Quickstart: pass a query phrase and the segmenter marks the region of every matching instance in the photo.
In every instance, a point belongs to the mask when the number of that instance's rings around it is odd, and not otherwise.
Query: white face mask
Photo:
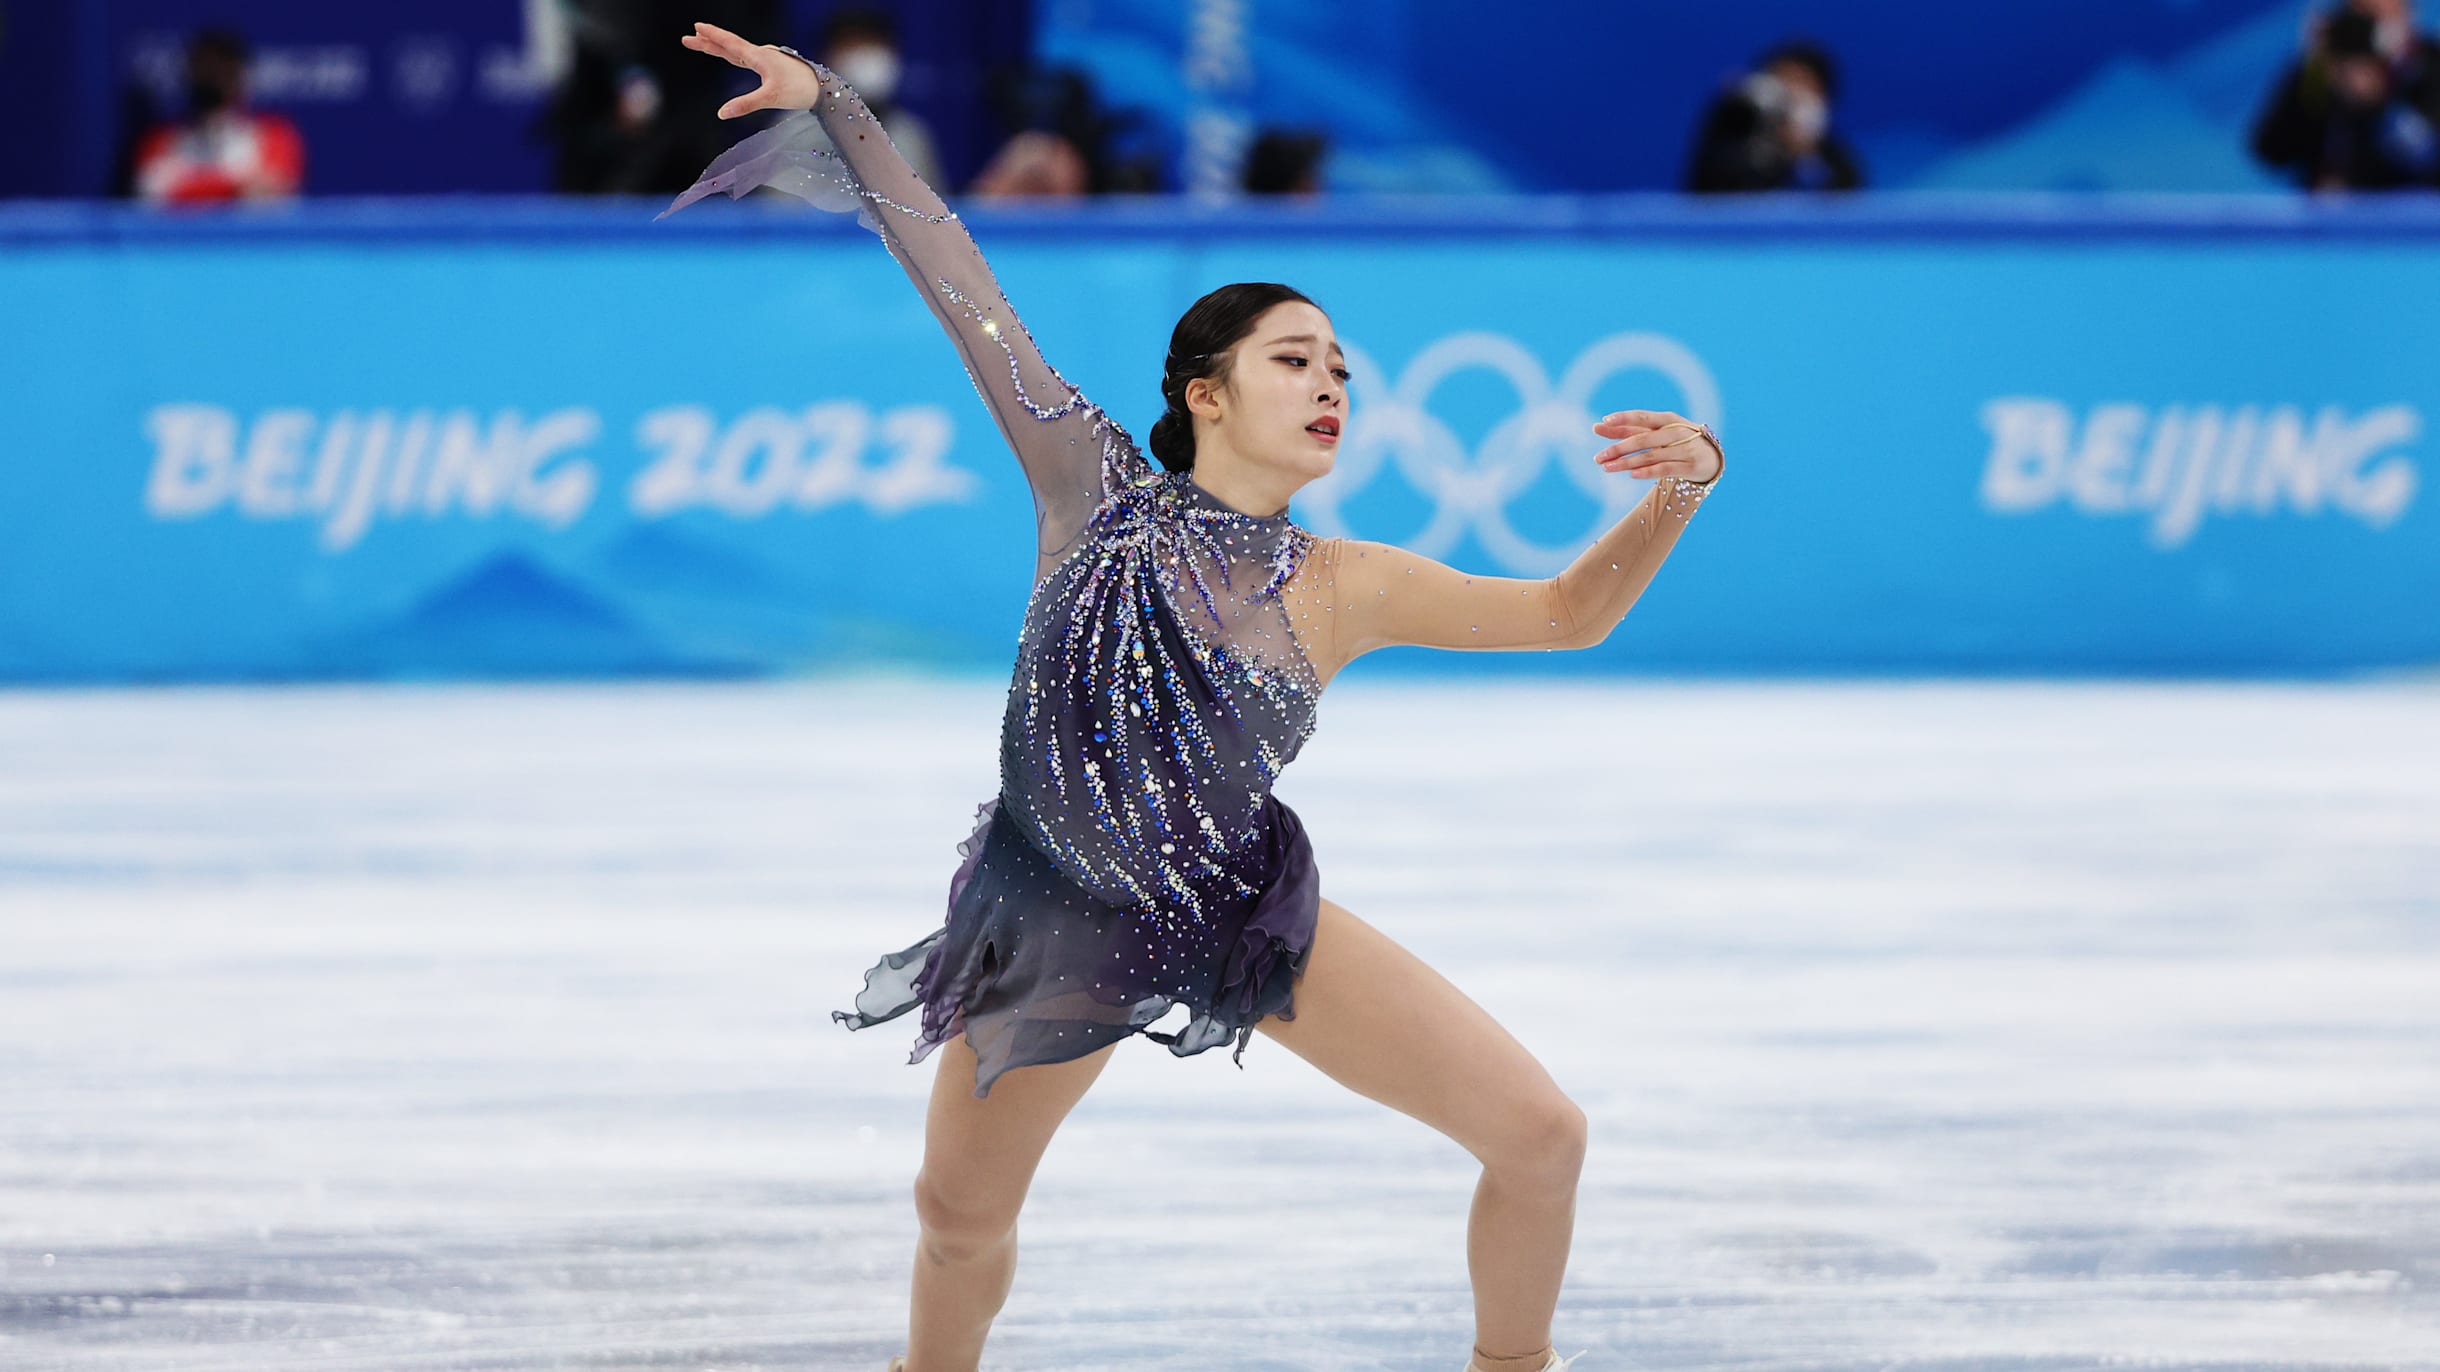
[[[838,76],[868,101],[886,101],[894,97],[901,75],[900,60],[894,50],[868,44],[852,48],[832,66]]]
[[[2412,36],[2412,23],[2404,16],[2393,16],[2377,21],[2375,29],[2375,47],[2382,55],[2394,61],[2403,56],[2407,49]]]
[[[1745,97],[1767,116],[1778,116],[1783,112],[1792,94],[1789,88],[1776,77],[1766,72],[1756,72],[1745,78],[1739,89]]]
[[[1800,140],[1808,144],[1817,142],[1826,130],[1828,117],[1826,104],[1818,98],[1799,93],[1795,97],[1787,116],[1790,127]]]

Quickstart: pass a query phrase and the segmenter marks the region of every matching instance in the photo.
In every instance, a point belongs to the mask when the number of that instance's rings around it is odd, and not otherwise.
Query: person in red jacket
[[[247,109],[246,71],[249,54],[244,38],[231,30],[215,29],[199,33],[187,47],[187,117],[158,124],[144,134],[136,153],[135,184],[139,198],[154,204],[183,204],[287,198],[301,190],[305,162],[303,141],[293,123],[280,115]]]

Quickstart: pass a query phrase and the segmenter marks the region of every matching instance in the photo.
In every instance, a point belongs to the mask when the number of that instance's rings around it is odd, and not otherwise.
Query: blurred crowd
[[[781,0],[564,0],[573,53],[535,131],[552,145],[552,187],[563,194],[670,194],[681,190],[741,134],[714,111],[738,90],[738,73],[667,40],[699,19],[750,35],[784,33]],[[2418,29],[2413,0],[2339,0],[2311,15],[2296,56],[2274,82],[2249,137],[2252,155],[2308,191],[2440,188],[2440,41]],[[988,91],[997,149],[961,187],[945,176],[932,127],[899,97],[907,62],[889,9],[860,6],[832,11],[808,49],[856,88],[916,170],[943,191],[981,198],[1059,198],[1168,189],[1142,112],[1107,107],[1081,69],[1017,64],[991,76]],[[1697,193],[1841,191],[1866,185],[1864,164],[1836,126],[1840,66],[1825,45],[1798,37],[1773,45],[1719,87],[1697,114],[1681,187]],[[186,53],[184,107],[169,117],[149,117],[122,153],[121,190],[158,204],[277,199],[304,189],[307,149],[294,123],[249,105],[244,35],[219,27],[193,36]],[[1312,128],[1255,129],[1243,157],[1242,189],[1252,195],[1315,196],[1327,184],[1328,134]]]
[[[2351,0],[2319,14],[2308,28],[2302,53],[2280,77],[2252,132],[2252,151],[2265,164],[2280,169],[2306,190],[2381,190],[2440,187],[2440,42],[2417,30],[2413,0]]]
[[[1715,192],[1857,189],[1863,185],[1863,169],[1854,151],[1830,126],[1838,79],[1836,61],[1821,44],[1791,39],[1765,52],[1750,73],[1743,74],[1716,95],[1701,117],[1685,176],[1684,190]]]
[[[2250,133],[2250,150],[2259,161],[2310,192],[2440,189],[2440,42],[2417,28],[2414,0],[2341,0],[2309,16],[2297,56],[2280,72]],[[1864,173],[1853,149],[1832,130],[1831,110],[1838,93],[1836,62],[1821,45],[1796,39],[1774,47],[1717,95],[1701,119],[1682,185],[1695,192],[1838,190],[1863,186]]]

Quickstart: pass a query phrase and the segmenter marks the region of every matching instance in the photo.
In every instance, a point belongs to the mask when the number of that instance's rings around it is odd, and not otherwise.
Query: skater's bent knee
[[[929,1170],[919,1171],[914,1184],[915,1206],[925,1246],[942,1260],[957,1261],[979,1256],[1004,1243],[1015,1227],[1022,1198],[1008,1199],[977,1195],[971,1189],[936,1181]]]
[[[1521,1180],[1572,1183],[1580,1173],[1587,1146],[1589,1121],[1584,1111],[1567,1096],[1553,1092],[1504,1110],[1480,1151],[1480,1161],[1493,1172]]]

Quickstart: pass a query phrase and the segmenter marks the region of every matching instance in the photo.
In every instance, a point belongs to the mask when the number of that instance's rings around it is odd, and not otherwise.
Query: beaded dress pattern
[[[843,1024],[859,1029],[922,1009],[913,1063],[961,1031],[978,1053],[977,1097],[1013,1066],[1074,1058],[1137,1031],[1185,1056],[1237,1037],[1240,1059],[1258,1017],[1287,1012],[1318,913],[1318,879],[1302,825],[1270,788],[1311,731],[1319,686],[1290,626],[1280,593],[1315,541],[1287,517],[1237,512],[1180,473],[1156,472],[1130,435],[1047,364],[999,290],[962,223],[903,163],[853,91],[816,63],[824,94],[814,110],[787,116],[724,154],[670,212],[706,195],[774,186],[829,210],[855,209],[909,272],[963,354],[970,375],[1025,469],[1036,501],[1040,554],[1004,715],[999,794],[982,804],[953,878],[944,926],[874,965]],[[1192,1018],[1174,1033],[1148,1027],[1182,1002]]]
[[[881,957],[838,1022],[856,1030],[921,1010],[911,1064],[962,1031],[978,1056],[975,1097],[1012,1067],[1072,1059],[1138,1032],[1184,1057],[1236,1038],[1238,1061],[1263,1015],[1293,1018],[1293,986],[1308,961],[1320,900],[1316,864],[1301,821],[1271,790],[1311,732],[1323,683],[1348,656],[1395,641],[1453,648],[1575,647],[1599,640],[1649,579],[1706,486],[1668,482],[1556,579],[1475,578],[1388,545],[1316,537],[1287,518],[1236,511],[1182,473],[1155,470],[1128,433],[1049,366],[1001,292],[962,222],[897,154],[858,96],[827,69],[813,63],[823,91],[813,111],[792,113],[723,154],[666,214],[717,192],[739,197],[767,185],[833,211],[851,211],[883,239],[938,318],[1028,479],[1037,512],[1038,560],[1003,718],[999,793],[981,804],[951,880],[943,925],[910,946]],[[1173,1032],[1149,1027],[1182,1004],[1190,1017]]]

